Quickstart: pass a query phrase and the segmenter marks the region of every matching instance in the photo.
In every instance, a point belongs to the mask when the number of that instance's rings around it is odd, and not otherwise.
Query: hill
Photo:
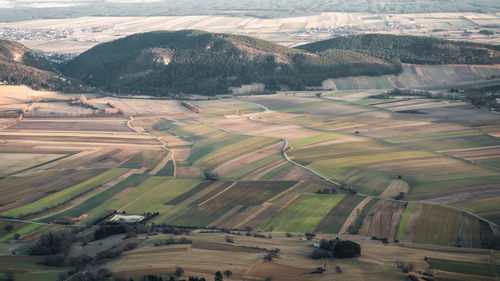
[[[360,35],[340,37],[300,46],[296,48],[306,51],[320,53],[330,49],[341,50],[349,50],[369,55],[378,58],[395,62],[400,61],[404,63],[423,64],[478,64],[483,65],[496,64],[500,64],[500,46],[496,46],[466,42],[445,40],[431,37],[390,35],[386,34],[367,34],[365,35]]]
[[[81,87],[79,82],[69,79],[60,74],[53,64],[48,60],[32,51],[21,44],[16,42],[0,39],[0,81],[5,81],[11,84],[21,85],[26,85],[35,89],[41,89],[67,91],[71,91]]]
[[[180,92],[212,95],[227,93],[229,88],[252,83],[263,83],[269,91],[284,88],[299,90],[309,86],[320,85],[326,78],[362,75],[379,75],[397,73],[401,71],[399,63],[389,62],[363,54],[345,50],[329,50],[313,54],[305,51],[285,47],[274,43],[245,36],[209,33],[195,30],[185,30],[176,32],[160,31],[137,34],[99,45],[83,53],[71,61],[60,67],[61,71],[68,76],[77,78],[91,85],[103,88],[110,91],[141,92],[157,95],[166,95]]]

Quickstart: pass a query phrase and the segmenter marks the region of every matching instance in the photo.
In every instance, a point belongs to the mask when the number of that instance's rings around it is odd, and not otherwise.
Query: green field
[[[280,176],[278,176],[287,170],[294,167],[294,164],[287,162],[275,168],[266,173],[263,177],[264,181],[265,179],[269,179],[280,178]]]
[[[483,135],[482,131],[476,130],[463,130],[465,131],[448,132],[436,134],[427,134],[408,137],[401,137],[388,139],[386,140],[394,143],[409,142],[427,141],[434,140],[439,140],[449,138],[453,138],[471,136]]]
[[[353,210],[364,198],[360,196],[351,195],[347,195],[337,204],[333,207],[330,211],[320,222],[314,231],[318,233],[339,233],[346,220],[349,216]]]
[[[215,206],[205,206],[201,207],[193,206],[184,206],[178,210],[174,210],[172,215],[168,216],[166,220],[161,221],[168,224],[177,225],[196,227],[203,227],[207,226],[230,210],[233,206],[223,206],[219,207]]]
[[[169,207],[166,203],[188,191],[200,184],[202,181],[187,179],[177,179],[173,180],[169,177],[162,177],[154,176],[145,181],[140,185],[132,190],[132,191],[116,201],[109,202],[108,206],[116,208],[122,208],[128,213],[138,214],[160,212],[166,211]]]
[[[174,176],[174,172],[175,168],[173,161],[168,161],[166,165],[159,170],[156,174],[158,176]]]
[[[442,259],[430,258],[430,262],[433,267],[433,269],[463,274],[485,276],[492,277],[496,277],[495,273],[492,268],[490,264],[486,263],[480,263],[467,261],[467,262],[447,260]]]
[[[404,238],[406,226],[407,226],[410,215],[411,215],[416,204],[417,203],[411,202],[406,206],[406,207],[402,217],[401,220],[398,231],[397,238],[400,241],[405,241]]]
[[[361,99],[354,102],[354,104],[363,105],[368,105],[381,103],[395,101],[398,99],[393,99],[389,98],[385,99],[381,98],[363,98],[365,99]]]
[[[415,235],[413,242],[426,244],[430,244],[454,246],[458,245],[478,247],[482,238],[481,235],[478,220],[462,213],[454,209],[432,205],[424,205],[423,210],[419,218],[416,226],[414,230]],[[437,225],[438,227],[436,231],[430,231],[428,230],[436,228]]]
[[[118,167],[122,168],[135,169],[140,169],[144,167],[148,169],[152,169],[164,159],[167,156],[168,152],[164,150],[159,151],[157,150],[143,150]]]
[[[284,159],[283,155],[279,153],[280,154],[273,154],[269,156],[263,158],[249,164],[230,173],[229,175],[225,176],[227,179],[231,179],[235,180],[240,179],[257,170],[265,167],[280,160],[280,159]]]
[[[350,231],[350,234],[357,234],[358,231],[364,219],[369,213],[372,208],[379,200],[380,199],[371,199],[364,207],[356,220],[349,231]]]
[[[280,232],[302,233],[315,231],[314,230],[323,218],[329,213],[331,209],[343,199],[344,195],[329,195],[307,194],[303,194],[271,220],[265,228],[267,230],[273,229],[273,231]]]
[[[345,137],[345,135],[336,133],[320,133],[320,134],[300,139],[289,143],[289,147],[296,149],[305,146],[309,145],[323,142],[331,140],[336,140]]]
[[[40,222],[50,222],[54,220],[64,216],[75,217],[75,218],[80,216],[83,214],[88,213],[90,217],[86,220],[90,222],[94,219],[105,214],[111,210],[108,206],[102,204],[107,200],[126,188],[138,186],[141,182],[148,178],[148,175],[138,174],[133,174],[121,182],[92,197],[78,205],[68,210],[62,212],[56,215],[51,216],[40,220]]]
[[[232,205],[240,205],[244,206],[259,205],[275,196],[296,184],[298,182],[292,181],[264,181],[260,182],[238,182],[228,190],[214,198],[206,203],[207,206],[215,206],[213,207]]]
[[[119,168],[115,168],[101,174],[88,180],[45,197],[37,201],[27,205],[1,213],[2,216],[11,217],[21,217],[30,214],[37,213],[44,210],[64,203],[80,195],[111,181],[128,172],[128,169]]]
[[[270,145],[280,141],[279,139],[275,139],[263,137],[233,136],[227,140],[215,143],[204,147],[200,149],[194,149],[188,160],[193,161],[195,165],[205,170],[211,171],[221,164],[234,158]]]
[[[263,108],[255,104],[239,102],[240,101],[226,100],[219,100],[215,101],[195,101],[192,103],[202,109],[202,115],[214,117],[222,117],[226,115],[242,114],[242,115],[251,113],[262,112]]]
[[[14,231],[9,234],[5,235],[0,238],[0,242],[5,242],[9,240],[14,238],[14,236],[16,233],[21,235],[21,236],[40,229],[45,227],[44,225],[36,224],[27,224],[22,227]]]

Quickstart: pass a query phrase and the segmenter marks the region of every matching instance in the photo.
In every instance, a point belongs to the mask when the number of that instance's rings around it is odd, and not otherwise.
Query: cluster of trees
[[[69,251],[74,240],[74,235],[71,233],[64,232],[66,233],[50,233],[42,236],[33,247],[29,250],[29,254],[39,256],[45,256],[43,263],[47,265],[54,266],[61,266],[65,264]]]
[[[497,99],[500,99],[500,85],[492,85],[494,86],[489,86],[476,88],[472,88],[466,89],[461,93],[462,99],[475,105],[476,107],[483,108],[490,110],[500,111],[500,105],[497,101]]]
[[[142,276],[138,281],[206,281],[205,277],[190,276],[186,279],[181,279],[182,275],[184,275],[184,271],[181,267],[177,267],[175,273],[165,278],[160,275],[155,275],[151,274]],[[223,281],[225,275],[229,281],[229,279],[233,273],[229,270],[225,270],[224,272],[218,271],[214,274],[214,281]],[[134,279],[127,279],[121,276],[117,276],[112,279],[115,281],[134,281]]]
[[[197,31],[179,31],[175,32],[154,32],[132,35],[128,37],[96,46],[60,68],[67,75],[80,79],[92,85],[113,91],[128,92],[147,92],[154,95],[173,95],[177,93],[193,93],[209,95],[229,93],[229,88],[254,83],[264,83],[268,92],[278,90],[283,86],[295,90],[301,90],[308,86],[319,86],[324,79],[356,75],[379,75],[399,73],[402,69],[400,64],[377,59],[368,55],[345,50],[326,50],[315,55],[300,50],[288,48],[277,44],[249,37],[223,34],[216,34]]]
[[[384,98],[395,97],[414,96],[432,99],[457,100],[468,102],[479,108],[484,108],[484,109],[500,111],[500,105],[497,101],[500,97],[500,85],[492,85],[483,87],[462,89],[452,88],[447,92],[434,92],[417,90],[407,89],[394,89],[382,94],[370,96],[373,98]]]
[[[164,234],[183,235],[189,235],[191,231],[189,228],[177,227],[178,226],[168,225],[163,223],[161,224],[157,224],[153,223],[150,227],[150,231],[154,233],[155,232],[160,232]]]
[[[164,241],[158,241],[154,243],[154,246],[172,245],[177,244],[192,244],[193,242],[192,240],[185,237],[182,237],[178,239],[175,239],[174,237],[170,237]]]
[[[337,190],[334,188],[323,188],[325,189],[320,189],[316,191],[316,194],[337,194]]]
[[[320,242],[319,248],[314,249],[312,255],[312,259],[330,258],[334,258],[333,257],[341,259],[346,258],[355,258],[361,256],[361,249],[360,245],[352,241],[347,240],[343,241],[338,238],[334,240],[330,240],[322,239]]]
[[[297,48],[318,53],[333,49],[349,50],[365,54],[374,57],[396,63],[433,64],[496,64],[500,63],[500,47],[491,45],[473,43],[469,42],[453,41],[429,37],[415,36],[407,36],[384,34],[366,34],[352,36],[340,37],[301,46]]]

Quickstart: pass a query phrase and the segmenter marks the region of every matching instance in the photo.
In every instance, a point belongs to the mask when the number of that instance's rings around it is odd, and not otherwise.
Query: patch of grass
[[[63,273],[67,273],[65,271],[61,271],[57,272],[58,271],[54,272],[48,272],[32,273],[16,274],[15,276],[15,280],[18,281],[31,281],[35,280],[40,281],[51,281],[58,280],[59,276],[59,274]]]
[[[290,106],[277,109],[281,112],[290,113],[304,111],[326,107],[330,105],[330,102],[320,101],[316,101],[318,102],[308,102]]]
[[[408,223],[409,218],[412,213],[414,208],[416,204],[415,202],[410,202],[406,207],[401,219],[397,235],[397,239],[400,241],[404,241],[404,236],[406,227]]]
[[[358,100],[352,103],[362,105],[368,105],[380,103],[387,102],[389,102],[397,100],[398,99],[390,99],[392,98],[385,99],[370,98],[366,98]]]
[[[447,260],[434,258],[430,258],[430,262],[433,266],[433,269],[462,274],[475,275],[494,277],[496,276],[490,264],[486,263],[482,263],[457,261]]]
[[[116,168],[105,172],[97,176],[83,182],[47,196],[37,201],[18,208],[6,211],[1,214],[2,216],[11,217],[21,217],[27,214],[36,213],[64,203],[80,195],[111,181],[128,172],[128,169]]]
[[[44,227],[43,225],[37,224],[28,224],[23,227],[15,231],[12,231],[11,233],[4,236],[0,238],[0,242],[4,242],[14,238],[14,236],[16,233],[22,235],[29,234],[27,233],[33,232]]]
[[[291,142],[289,144],[291,148],[298,148],[309,145],[323,142],[331,140],[341,139],[341,138],[345,137],[345,135],[336,133],[320,133],[320,134],[307,137]]]
[[[312,232],[320,222],[330,211],[333,207],[341,201],[344,195],[329,195],[307,194],[303,194],[272,219],[264,229],[269,231],[272,226],[273,231],[299,233]]]
[[[173,161],[169,160],[166,165],[159,170],[156,174],[158,176],[174,176],[174,172],[175,168]]]

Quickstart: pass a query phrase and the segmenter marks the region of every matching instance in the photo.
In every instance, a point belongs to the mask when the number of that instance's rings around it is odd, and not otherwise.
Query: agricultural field
[[[177,266],[184,268],[187,275],[202,276],[206,278],[212,278],[214,269],[224,268],[233,271],[232,280],[247,280],[251,278],[262,278],[271,277],[275,280],[338,280],[356,280],[362,276],[371,276],[365,280],[404,280],[407,276],[397,269],[395,262],[400,261],[415,264],[416,270],[423,271],[430,267],[423,257],[429,257],[429,261],[436,267],[435,275],[442,277],[448,277],[443,264],[464,263],[469,263],[460,277],[474,279],[479,269],[489,266],[488,262],[489,254],[485,251],[478,252],[473,250],[461,249],[457,251],[453,249],[445,248],[435,251],[432,247],[416,246],[403,246],[396,244],[383,245],[380,241],[367,240],[354,237],[348,237],[360,244],[363,250],[363,258],[348,260],[335,260],[334,264],[328,263],[326,272],[322,274],[312,274],[313,269],[322,264],[323,260],[313,260],[308,257],[312,251],[311,243],[316,243],[321,238],[334,238],[334,236],[321,236],[310,241],[297,237],[288,237],[273,235],[272,239],[233,235],[229,236],[234,240],[234,244],[224,242],[228,235],[217,233],[193,233],[189,238],[193,240],[193,245],[152,246],[155,242],[164,240],[168,235],[158,235],[147,240],[143,239],[138,248],[125,253],[123,257],[112,263],[111,268],[114,272],[120,272],[128,278],[138,277],[146,273],[161,274],[167,274],[173,272]],[[277,248],[281,249],[280,258],[270,262],[261,261],[264,253],[249,247],[264,247],[272,249]],[[478,274],[487,278],[491,272],[491,268]],[[343,269],[343,274],[339,275],[334,269],[337,264]],[[377,263],[377,270],[373,268],[373,263]]]
[[[288,232],[301,233],[309,232],[315,229],[323,218],[327,215],[332,208],[342,200],[343,195],[327,195],[307,194],[303,194],[294,201],[269,223],[266,229],[281,232]]]
[[[135,33],[162,30],[202,29],[211,32],[233,33],[253,36],[289,46],[296,46],[342,35],[372,33],[411,34],[477,42],[498,44],[499,40],[497,36],[480,34],[473,26],[487,26],[489,30],[498,32],[499,28],[495,26],[499,19],[498,14],[490,13],[471,12],[471,5],[463,5],[465,12],[456,11],[456,4],[443,10],[434,10],[435,5],[441,4],[451,6],[447,3],[436,2],[421,4],[426,13],[419,13],[416,7],[407,3],[390,4],[382,2],[369,5],[362,1],[356,1],[357,4],[336,2],[330,3],[303,2],[300,8],[291,10],[290,5],[280,7],[264,2],[255,2],[229,6],[225,1],[217,15],[158,16],[158,7],[150,8],[155,16],[117,17],[90,17],[87,13],[83,18],[39,19],[0,23],[0,28],[13,27],[22,31],[24,44],[31,48],[53,53],[80,53],[98,44]],[[66,27],[72,31],[71,36],[51,38],[40,37],[35,40],[29,35],[41,26],[48,29],[61,30]],[[169,6],[175,15],[190,10],[185,7]],[[57,2],[37,3],[41,7],[52,7],[57,4],[68,5],[68,3]],[[210,11],[214,9],[213,5],[197,1],[197,6],[205,6],[205,10]],[[385,14],[395,7],[399,13]],[[487,9],[488,5],[478,4],[480,10]],[[116,6],[112,6],[112,14],[116,13]],[[141,9],[131,8],[140,11],[145,7],[141,5]],[[12,33],[13,39],[18,33]],[[193,14],[204,14],[199,11]],[[82,7],[77,7],[80,12]],[[46,18],[45,13],[41,18]]]
[[[438,278],[462,280],[479,275],[474,271],[489,263],[489,249],[497,247],[499,240],[500,173],[497,162],[500,152],[498,115],[478,110],[464,103],[454,104],[426,99],[371,100],[370,95],[382,93],[378,90],[337,92],[327,91],[306,91],[193,102],[202,112],[196,113],[182,106],[179,100],[158,100],[155,109],[142,109],[156,100],[111,97],[88,98],[104,106],[110,99],[124,110],[124,116],[48,118],[33,116],[19,120],[0,130],[0,157],[5,156],[0,168],[0,253],[7,254],[17,251],[25,256],[27,244],[50,232],[59,233],[80,227],[86,227],[77,243],[85,243],[97,227],[95,222],[107,222],[115,215],[145,217],[140,224],[151,227],[168,226],[192,228],[193,244],[153,246],[169,238],[159,230],[129,238],[140,241],[137,249],[128,251],[107,266],[112,270],[133,278],[143,274],[148,263],[148,272],[170,274],[180,265],[188,273],[209,277],[214,266],[231,268],[234,280],[274,276],[275,280],[318,280],[341,277],[348,281],[373,271],[375,261],[382,268],[374,273],[373,280],[400,280],[406,276],[394,265],[398,257],[424,271],[432,264]],[[334,261],[343,267],[344,274],[335,276],[335,269],[314,276],[309,273],[325,262],[308,259],[312,251],[311,243],[301,237],[306,232],[317,234],[314,243],[322,238],[349,237],[364,245],[362,257],[351,262]],[[48,280],[63,269],[35,267],[35,260],[21,259],[18,264],[31,264],[27,269],[16,273],[21,281],[37,275]],[[262,262],[262,248],[277,248],[284,253],[275,262]],[[126,233],[102,241],[106,249],[121,245]],[[88,246],[75,245],[74,250],[97,254],[97,241],[91,241]],[[219,229],[233,232],[235,243],[228,243]],[[454,269],[460,262],[471,262],[471,268],[459,272]],[[390,244],[386,247],[379,241],[366,238],[387,239]],[[247,232],[254,234],[271,238],[244,236]],[[487,280],[493,276],[481,273],[480,278]]]

